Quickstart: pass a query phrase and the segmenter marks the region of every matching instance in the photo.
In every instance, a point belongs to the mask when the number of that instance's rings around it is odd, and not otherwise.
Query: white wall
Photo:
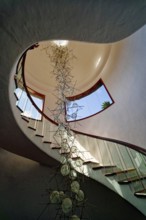
[[[99,136],[111,138],[123,141],[139,146],[146,149],[146,88],[146,46],[146,26],[145,26],[134,34],[118,43],[113,44],[113,48],[109,59],[101,75],[101,77],[105,83],[115,102],[111,107],[99,114],[95,116],[85,120],[81,121],[76,125],[78,129],[84,132]]]

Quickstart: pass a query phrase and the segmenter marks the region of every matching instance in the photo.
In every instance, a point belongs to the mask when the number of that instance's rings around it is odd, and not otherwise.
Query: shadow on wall
[[[47,191],[50,187],[49,180],[53,173],[53,169],[46,167],[40,165],[40,164],[0,149],[0,204],[0,220],[37,220],[40,214],[43,210],[48,202],[48,195]],[[85,178],[82,187],[86,193],[87,201],[87,207],[85,211],[85,216],[90,217],[89,220],[96,220],[97,218],[101,220],[112,220],[135,219],[144,220],[145,218],[143,215],[128,203],[116,194],[100,184],[86,177]],[[41,216],[40,220],[54,220],[55,209],[50,205]],[[59,176],[60,184],[62,181],[63,176]],[[122,209],[122,215],[120,214]]]

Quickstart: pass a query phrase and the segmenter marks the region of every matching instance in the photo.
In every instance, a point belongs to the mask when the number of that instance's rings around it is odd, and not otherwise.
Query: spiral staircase
[[[56,165],[56,160],[51,159],[61,156],[57,149],[51,149],[50,143],[43,143],[42,139],[35,134],[35,130],[28,128],[26,120],[28,121],[29,119],[24,120],[20,114],[20,110],[16,107],[16,100],[13,94],[16,85],[10,84],[10,94],[8,94],[8,87],[12,77],[10,75],[11,69],[19,54],[27,48],[27,47],[35,42],[46,39],[70,39],[91,42],[106,43],[118,41],[127,37],[142,27],[146,22],[146,12],[145,1],[116,1],[109,1],[104,2],[91,0],[89,1],[41,1],[37,0],[27,1],[14,1],[10,0],[6,1],[2,0],[0,6],[0,11],[1,23],[0,28],[1,32],[0,37],[0,46],[1,50],[0,69],[1,74],[0,81],[1,104],[0,106],[1,116],[0,139],[1,147],[7,150],[39,162],[54,166]],[[121,185],[114,180],[117,174],[113,174],[113,176],[105,177],[106,176],[100,173],[106,170],[103,167],[93,172],[99,176],[98,180],[105,182],[107,180],[114,183],[118,188],[120,187],[126,191],[122,196],[124,197],[126,194],[130,195],[132,199],[135,199],[135,206],[142,206],[138,209],[145,215],[144,211],[145,207],[144,202],[145,198],[139,198],[137,199],[129,189],[133,184],[132,182],[124,185]],[[16,205],[10,211],[11,201],[7,206],[7,200],[5,204],[7,213],[9,211],[13,219],[34,219],[34,212],[29,212],[26,218],[20,212],[20,218],[16,218],[14,214],[18,211],[17,203],[20,202],[14,194],[13,199],[17,200]],[[146,82],[143,79],[142,68],[138,70],[138,80],[138,85],[141,85],[141,81]],[[141,134],[138,143],[143,135],[145,120],[140,122],[141,126],[140,132]],[[136,157],[140,154],[135,151],[134,161],[137,165],[141,157]],[[1,196],[1,204],[4,203],[3,199],[10,200],[6,193]],[[84,167],[88,166],[88,170],[92,171],[91,165],[85,163]],[[108,220],[110,218],[110,212],[106,215]],[[99,143],[106,143],[99,138]],[[143,138],[144,142],[140,144],[143,146],[146,138]],[[25,135],[20,131],[19,126],[25,134]],[[9,165],[9,164],[7,158],[5,163]],[[104,216],[105,212],[104,211],[100,214]],[[112,188],[108,181],[108,187]],[[145,96],[145,89],[142,94]],[[3,184],[2,190],[6,187]],[[142,84],[142,89],[146,86]],[[120,146],[120,150],[122,150],[123,146]],[[9,192],[14,190],[10,188]],[[145,109],[145,105],[141,106]],[[12,107],[13,113],[10,111]],[[52,154],[52,158],[48,156]],[[2,170],[4,174],[6,170]],[[104,206],[106,212],[107,207]],[[106,160],[105,161],[105,165],[107,165]],[[121,217],[121,210],[119,214]],[[116,146],[117,142],[113,145]],[[10,105],[11,101],[13,105]],[[16,209],[15,213],[13,209]],[[139,216],[137,219],[141,219]],[[136,54],[134,50],[134,55]],[[39,131],[38,133],[42,135]],[[24,204],[26,205],[28,201]]]
[[[127,145],[123,143],[118,143],[111,140],[107,140],[103,138],[93,136],[82,133],[81,132],[73,131],[76,141],[76,146],[78,147],[78,151],[73,155],[72,160],[74,164],[80,158],[83,163],[81,167],[76,167],[77,171],[103,184],[121,196],[133,205],[138,209],[146,216],[145,206],[146,192],[146,157],[145,152],[140,149],[135,150],[131,148]],[[59,162],[62,155],[68,153],[62,151],[60,147],[56,146],[54,143],[54,135],[58,126],[51,120],[40,110],[32,99],[29,93],[25,80],[24,68],[25,60],[26,53],[24,53],[19,60],[16,68],[16,72],[14,76],[14,97],[15,103],[17,108],[15,110],[17,113],[17,122],[20,127],[28,138],[39,148],[47,154]],[[24,116],[25,109],[27,106],[28,101],[31,101],[31,109],[33,112],[33,108],[37,109],[38,114],[41,114],[42,116],[41,120],[36,120],[29,117]],[[23,110],[19,105],[23,96],[24,99],[24,92],[25,94],[25,98]],[[17,90],[19,87],[21,90],[21,94],[17,95]]]

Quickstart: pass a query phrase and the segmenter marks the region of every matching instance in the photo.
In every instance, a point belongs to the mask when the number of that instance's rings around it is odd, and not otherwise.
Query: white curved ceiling
[[[111,44],[100,44],[86,43],[74,41],[69,41],[68,48],[72,50],[73,54],[76,58],[72,62],[72,67],[71,75],[73,75],[73,80],[76,89],[73,95],[79,94],[91,88],[97,81],[108,59],[111,49]],[[49,41],[39,42],[39,47],[32,50],[28,51],[26,60],[25,69],[25,74],[27,85],[38,92],[45,94],[54,91],[55,86],[56,84],[55,79],[51,73],[51,64],[48,56],[43,48],[47,47],[50,43]]]

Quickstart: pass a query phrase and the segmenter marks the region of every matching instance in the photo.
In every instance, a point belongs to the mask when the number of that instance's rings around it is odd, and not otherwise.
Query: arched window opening
[[[42,116],[32,104],[30,100],[27,95],[27,94],[23,89],[19,88],[18,87],[15,91],[15,94],[18,100],[16,103],[16,105],[21,111],[21,115],[29,118],[37,120],[41,120]],[[30,95],[33,100],[38,107],[42,112],[43,109],[44,101],[44,97],[41,95],[40,95],[29,89]]]
[[[84,119],[94,115],[106,109],[114,103],[114,102],[106,87],[101,79],[91,88],[91,89],[75,97],[71,97],[67,98],[66,109],[66,120],[71,122],[72,121]]]

